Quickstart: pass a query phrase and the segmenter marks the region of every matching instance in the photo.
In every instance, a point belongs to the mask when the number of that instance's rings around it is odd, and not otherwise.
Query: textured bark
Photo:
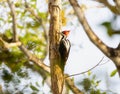
[[[120,0],[114,0],[115,4],[116,2],[116,7],[120,14]]]
[[[61,0],[49,0],[49,6],[50,18],[50,22],[49,37],[49,54],[51,74],[51,82],[52,88],[51,86],[53,94],[62,94],[62,92],[64,80],[63,70],[61,69],[60,62],[60,57],[58,49],[59,45],[60,34],[57,32],[60,32],[61,26],[60,14],[61,8],[60,10]]]

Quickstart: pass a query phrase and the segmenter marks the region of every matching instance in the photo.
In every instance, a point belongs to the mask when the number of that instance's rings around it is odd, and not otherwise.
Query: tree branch
[[[72,91],[74,94],[85,94],[80,90],[74,85],[74,81],[72,79],[71,80],[67,74],[65,75],[65,79],[66,77],[65,81],[68,86]]]
[[[13,31],[13,41],[18,41],[18,39],[17,32],[16,31],[17,27],[16,24],[17,26],[16,21],[16,15],[14,7],[15,9],[15,7],[13,3],[14,2],[12,2],[9,0],[7,0],[9,6],[11,11],[12,20],[13,24],[13,29],[12,27]]]
[[[120,0],[114,0],[115,3],[118,11],[120,15]]]
[[[118,70],[119,76],[120,74],[120,50],[116,48],[113,48],[109,47],[99,38],[98,37],[93,31],[89,25],[86,19],[83,11],[81,6],[78,4],[77,0],[69,0],[77,16],[79,21],[82,25],[87,35],[93,44],[95,44],[105,55],[113,61]]]
[[[6,49],[13,48],[11,47],[16,47],[21,45],[21,42],[8,43],[5,41],[0,37],[0,43],[1,41],[0,46],[1,46]]]
[[[33,54],[29,52],[30,51],[26,48],[24,48],[26,47],[22,45],[19,47],[23,53],[27,56],[29,60],[33,62],[46,71],[50,73],[50,68],[46,65],[38,58]]]
[[[43,63],[43,62],[30,52],[29,51],[28,49],[23,46],[21,42],[17,41],[19,42],[12,43],[8,43],[5,41],[0,37],[0,46],[5,49],[8,49],[14,47],[18,47],[22,50],[20,51],[23,51],[28,58],[29,60],[33,62],[39,66],[47,72],[50,73],[50,68]]]
[[[113,6],[110,4],[109,3],[107,0],[94,0],[92,1],[96,1],[103,4],[111,10],[111,13],[112,11],[115,15],[116,14],[120,15],[120,12],[117,8],[117,6]]]
[[[108,48],[96,35],[92,30],[87,21],[81,7],[79,5],[76,0],[69,0],[74,9],[75,12],[78,18],[79,22],[81,22],[81,24],[82,24],[85,31],[91,41],[99,48],[100,48],[101,51],[105,53],[104,54],[108,56],[109,55],[108,52],[109,52]]]

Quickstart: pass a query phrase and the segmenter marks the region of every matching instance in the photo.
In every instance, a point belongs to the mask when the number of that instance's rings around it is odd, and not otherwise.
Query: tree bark
[[[61,69],[60,62],[60,57],[58,49],[59,45],[60,35],[59,33],[61,28],[61,20],[60,15],[61,11],[60,13],[61,9],[60,8],[61,4],[61,0],[49,0],[49,6],[50,18],[50,22],[49,37],[49,57],[50,61],[51,77],[51,82],[52,88],[51,86],[53,94],[62,94],[64,79],[63,70]]]

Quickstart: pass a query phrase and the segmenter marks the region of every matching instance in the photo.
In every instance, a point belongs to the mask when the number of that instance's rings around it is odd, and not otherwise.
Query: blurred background
[[[71,30],[70,34],[68,38],[72,44],[69,57],[67,63],[65,67],[65,73],[73,76],[69,77],[73,79],[77,87],[81,90],[85,92],[85,94],[120,94],[120,80],[117,72],[115,66],[112,61],[108,58],[90,41],[85,32],[81,24],[75,14],[73,9],[70,4],[68,0],[62,0],[62,30]],[[1,94],[52,94],[49,86],[46,82],[46,78],[42,76],[39,66],[35,65],[33,62],[29,61],[25,54],[17,47],[13,47],[8,49],[2,47],[2,43],[0,40],[0,90]],[[48,10],[48,0],[11,0],[15,6],[16,17],[17,27],[17,34],[19,35],[19,39],[30,52],[35,55],[46,64],[49,66],[48,41],[49,22],[50,16]],[[120,41],[120,16],[113,14],[107,7],[102,4],[97,2],[94,0],[78,0],[79,4],[83,7],[86,18],[89,24],[93,30],[96,35],[106,44],[111,47],[116,48]],[[11,11],[8,5],[8,1],[4,0],[0,0],[0,37],[9,43],[12,41],[12,20]],[[115,5],[113,0],[108,0],[111,5]],[[70,89],[68,94],[73,94]],[[87,71],[92,68],[93,70]],[[80,74],[78,75],[74,75],[75,74]],[[101,63],[98,65],[96,64]],[[94,68],[92,67],[97,66]]]

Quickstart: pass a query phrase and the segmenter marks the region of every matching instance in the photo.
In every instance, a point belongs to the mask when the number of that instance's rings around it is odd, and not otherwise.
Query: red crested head
[[[66,36],[68,36],[70,32],[70,30],[65,30],[61,32]]]

